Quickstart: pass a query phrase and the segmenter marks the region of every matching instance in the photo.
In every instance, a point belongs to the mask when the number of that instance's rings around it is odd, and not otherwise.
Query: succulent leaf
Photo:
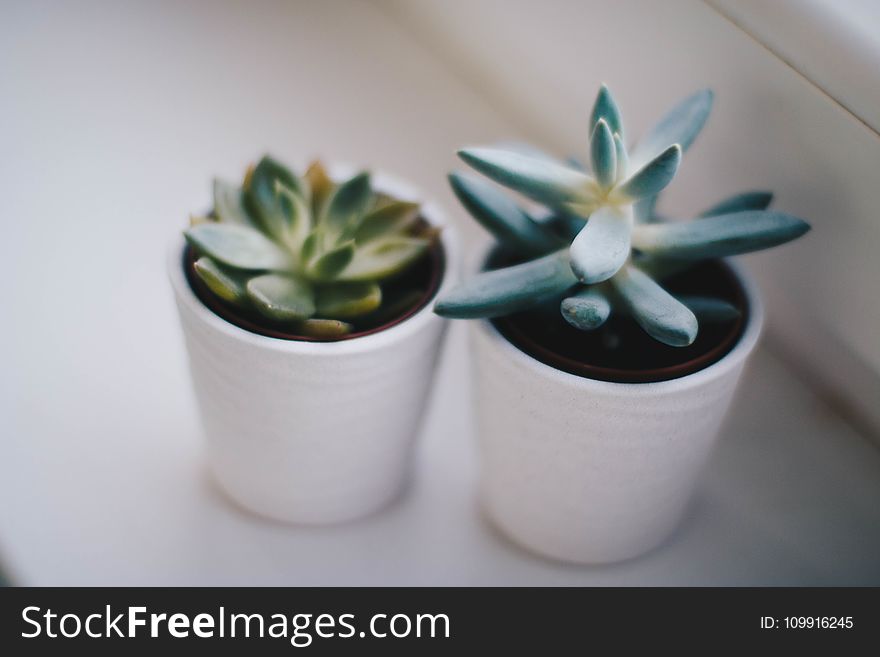
[[[213,223],[217,220],[209,216],[190,214],[189,219],[189,226],[191,227],[206,223]]]
[[[592,134],[590,143],[592,168],[598,182],[604,188],[610,187],[615,181],[617,174],[616,147],[614,137],[606,121],[603,117],[597,122]]]
[[[281,239],[286,229],[286,219],[278,200],[278,183],[282,184],[305,199],[307,193],[301,181],[287,168],[269,156],[264,156],[254,169],[246,193],[245,202],[258,224],[266,234],[277,239]]]
[[[441,316],[457,318],[476,318],[501,316],[529,308],[538,300],[554,295],[562,294],[578,283],[569,266],[567,249],[556,252],[531,261],[505,268],[481,273],[454,288],[436,303],[434,309]]]
[[[772,192],[766,191],[751,191],[738,194],[722,200],[699,214],[698,217],[703,218],[717,215],[728,214],[748,210],[766,210],[772,202],[773,196]]]
[[[391,236],[371,241],[356,250],[352,259],[346,268],[334,278],[339,281],[356,282],[374,280],[378,281],[389,277],[402,271],[425,253],[429,244],[427,240],[419,238],[399,236]]]
[[[293,254],[297,255],[301,252],[304,241],[312,229],[312,217],[307,203],[300,195],[279,182],[277,191],[279,208],[285,221],[280,240]]]
[[[303,244],[300,254],[300,261],[306,269],[311,262],[317,255],[321,236],[318,229],[314,229],[306,238]]]
[[[303,335],[317,338],[328,339],[332,339],[342,337],[352,332],[354,328],[351,324],[340,320],[311,318],[300,322],[297,327],[297,331]]]
[[[268,154],[261,159],[251,173],[249,183],[245,190],[253,190],[257,187],[263,187],[272,192],[275,187],[275,181],[279,181],[303,197],[308,199],[308,191],[303,185],[301,180],[286,166]]]
[[[309,187],[311,195],[311,209],[313,217],[317,218],[322,216],[326,202],[332,193],[335,187],[334,183],[327,173],[321,162],[317,160],[310,164],[305,173],[304,178]]]
[[[242,186],[242,190],[245,200],[252,186],[253,177],[255,168],[255,165],[252,163],[247,166],[243,179]]]
[[[613,137],[614,141],[616,165],[615,180],[625,180],[629,169],[629,159],[626,147],[623,141],[622,136],[618,133],[614,133]]]
[[[338,246],[319,256],[307,265],[307,271],[311,278],[321,281],[329,281],[333,280],[351,263],[356,251],[354,241],[349,241]]]
[[[214,213],[220,223],[238,224],[251,226],[252,224],[243,203],[242,192],[239,187],[221,179],[215,177],[213,184]]]
[[[554,206],[562,206],[567,203],[589,201],[594,195],[595,181],[586,174],[562,165],[512,152],[489,148],[472,148],[459,151],[461,159],[480,172],[499,183],[521,193],[534,200]]]
[[[642,166],[672,144],[679,144],[684,151],[688,149],[704,126],[712,109],[714,94],[710,89],[703,89],[686,98],[671,109],[650,132],[641,139],[631,154],[631,166],[635,169]]]
[[[638,170],[628,179],[616,188],[613,192],[619,197],[634,200],[655,195],[667,186],[672,180],[677,170],[681,160],[682,150],[678,144],[674,144],[666,149]]]
[[[700,296],[678,296],[678,300],[688,307],[694,313],[698,320],[713,323],[720,323],[730,321],[739,317],[741,313],[734,305],[726,301],[710,297]]]
[[[593,107],[591,115],[590,127],[591,133],[600,120],[604,119],[613,133],[624,134],[621,114],[615,101],[609,89],[603,84],[601,86]]]
[[[462,204],[472,216],[501,242],[518,253],[529,255],[542,255],[561,246],[559,240],[548,230],[536,222],[509,197],[493,186],[473,176],[460,172],[449,173],[449,181],[454,192]]]
[[[809,224],[798,218],[779,212],[754,210],[714,216],[687,222],[644,224],[636,227],[633,233],[633,246],[644,253],[673,259],[705,259],[722,257],[746,253],[779,245],[805,234],[810,228]]]
[[[609,279],[623,266],[630,254],[630,237],[632,229],[632,212],[629,206],[616,207],[605,206],[593,213],[584,227],[579,233],[570,246],[571,269],[580,281],[587,284],[597,283]]]
[[[279,321],[288,321],[308,319],[315,313],[315,301],[313,288],[305,279],[291,275],[273,274],[265,274],[249,280],[246,287],[248,296],[253,303],[256,309],[269,318]]]
[[[667,292],[649,276],[635,267],[627,266],[611,279],[615,289],[637,322],[651,337],[670,346],[681,347],[692,344],[698,332],[698,322],[693,312]]]
[[[318,288],[316,299],[316,314],[321,316],[347,319],[364,315],[377,309],[383,300],[380,286],[374,282],[367,283],[350,283],[329,285]]]
[[[372,199],[372,193],[370,185],[370,175],[366,172],[362,172],[339,185],[328,199],[326,211],[321,220],[321,227],[331,244],[340,236],[353,219],[358,219],[366,212]]]
[[[567,297],[561,302],[560,309],[562,316],[569,324],[581,330],[592,330],[598,328],[608,319],[611,309],[610,303],[606,295],[596,286],[588,286],[580,289],[574,295]]]
[[[236,224],[204,223],[190,228],[185,233],[186,240],[200,253],[208,255],[221,263],[241,269],[262,270],[288,270],[293,264],[291,255],[277,244],[255,229]]]
[[[246,300],[246,285],[249,274],[243,271],[225,267],[209,257],[203,256],[193,263],[194,270],[199,277],[216,296],[228,302],[240,305]]]
[[[358,246],[374,239],[394,233],[400,232],[410,226],[418,216],[419,204],[405,201],[393,201],[364,216],[354,231],[354,239]]]

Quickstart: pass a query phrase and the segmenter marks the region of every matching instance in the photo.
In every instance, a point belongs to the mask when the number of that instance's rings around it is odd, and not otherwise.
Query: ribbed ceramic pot
[[[211,469],[222,488],[241,505],[261,515],[288,522],[325,524],[355,519],[380,509],[398,494],[410,473],[414,444],[428,396],[446,322],[431,312],[432,301],[401,322],[372,334],[335,342],[313,342],[279,339],[250,332],[222,319],[201,302],[189,285],[183,269],[184,242],[181,237],[169,251],[168,266],[188,350],[190,370],[207,440],[207,453]],[[438,209],[429,203],[423,204],[421,216],[431,224],[444,227],[440,237],[445,258],[443,277],[437,295],[447,288],[457,267],[457,246]],[[388,176],[373,174],[373,188],[401,199],[419,199],[412,188]]]
[[[617,383],[595,380],[560,371],[529,356],[505,339],[489,321],[473,322],[472,340],[481,467],[480,493],[484,509],[491,521],[515,542],[532,551],[551,558],[575,563],[601,563],[629,559],[650,550],[669,536],[679,522],[716,438],[744,365],[757,344],[763,321],[763,311],[753,283],[739,268],[731,266],[744,289],[748,307],[748,320],[739,341],[723,358],[703,369],[676,379],[652,383]]]

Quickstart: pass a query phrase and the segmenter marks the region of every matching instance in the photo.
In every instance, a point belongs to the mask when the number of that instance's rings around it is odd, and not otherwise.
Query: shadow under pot
[[[663,283],[672,294],[704,295],[727,300],[739,309],[741,318],[718,325],[701,323],[698,339],[690,347],[672,348],[647,337],[631,318],[612,316],[604,328],[591,332],[578,331],[562,319],[557,307],[520,313],[503,318],[473,322],[472,345],[475,364],[478,433],[481,463],[480,495],[484,510],[491,522],[518,544],[545,557],[576,563],[606,563],[642,555],[665,540],[680,522],[717,435],[746,360],[757,344],[764,314],[754,285],[737,265],[713,260]],[[483,261],[498,267],[497,255]]]
[[[420,219],[442,230],[424,259],[405,273],[407,289],[420,288],[418,298],[402,294],[390,312],[368,318],[342,339],[328,341],[291,333],[216,299],[192,271],[193,255],[182,239],[174,241],[168,257],[168,270],[179,311],[189,357],[190,370],[205,435],[210,469],[223,490],[241,506],[261,515],[288,522],[318,524],[341,522],[358,518],[384,507],[400,492],[410,473],[415,438],[419,430],[447,322],[431,312],[432,300],[448,286],[457,261],[454,240],[435,206],[424,204]],[[402,199],[416,197],[408,186],[383,175],[374,175],[375,190]],[[395,298],[395,282],[382,291]]]

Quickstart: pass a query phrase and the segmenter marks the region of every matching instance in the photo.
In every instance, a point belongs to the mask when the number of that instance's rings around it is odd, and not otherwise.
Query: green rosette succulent
[[[456,287],[435,304],[437,314],[455,318],[498,317],[537,307],[555,299],[565,320],[583,331],[601,327],[613,311],[629,314],[650,336],[667,345],[682,347],[694,343],[700,321],[727,321],[740,312],[726,301],[701,297],[674,298],[661,284],[664,279],[702,261],[764,249],[793,240],[809,230],[809,224],[796,217],[767,209],[773,196],[767,192],[746,192],[723,200],[690,221],[667,221],[654,212],[659,193],[672,181],[685,150],[689,148],[705,124],[714,101],[711,90],[698,91],[675,106],[631,149],[627,149],[622,116],[607,86],[601,86],[589,120],[589,170],[573,157],[564,162],[527,145],[467,148],[458,152],[462,160],[490,179],[544,206],[547,211],[539,218],[483,179],[459,171],[449,175],[452,188],[468,212],[494,235],[502,248],[526,261],[510,267],[484,272]]]
[[[327,338],[342,336],[354,330],[354,322],[371,318],[389,308],[383,307],[383,283],[406,271],[424,255],[436,235],[419,220],[419,205],[378,194],[371,187],[370,174],[363,172],[336,185],[319,162],[313,163],[301,178],[268,155],[248,171],[241,187],[218,179],[213,184],[214,207],[210,216],[193,218],[184,236],[195,252],[194,272],[216,298],[273,326],[306,335]]]

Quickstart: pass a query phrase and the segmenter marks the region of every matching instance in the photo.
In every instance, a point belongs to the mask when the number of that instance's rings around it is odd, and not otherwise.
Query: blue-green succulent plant
[[[795,239],[809,230],[809,225],[797,217],[767,209],[773,196],[767,192],[746,192],[723,200],[690,221],[664,221],[654,212],[659,193],[672,181],[682,157],[704,126],[714,101],[711,90],[701,90],[680,102],[646,135],[628,150],[621,114],[608,88],[602,85],[590,116],[589,170],[572,157],[566,163],[527,145],[467,148],[458,152],[462,160],[489,178],[544,206],[550,213],[537,218],[491,183],[461,171],[450,174],[452,188],[468,212],[497,238],[499,245],[525,262],[510,267],[484,272],[453,289],[435,304],[437,314],[455,318],[500,317],[558,300],[563,318],[578,329],[593,330],[604,324],[612,311],[628,313],[652,338],[672,346],[689,346],[697,337],[698,321],[723,321],[739,314],[727,301],[700,297],[676,298],[657,282],[697,262],[764,249]]]
[[[403,272],[424,255],[435,235],[418,222],[419,205],[393,199],[372,191],[369,173],[363,172],[337,185],[317,161],[300,177],[268,155],[248,171],[241,186],[215,179],[213,210],[209,216],[191,218],[191,225],[184,235],[197,256],[192,269],[212,294],[226,303],[297,333],[325,338],[339,337],[352,331],[354,322],[379,312],[383,304],[382,282]]]

